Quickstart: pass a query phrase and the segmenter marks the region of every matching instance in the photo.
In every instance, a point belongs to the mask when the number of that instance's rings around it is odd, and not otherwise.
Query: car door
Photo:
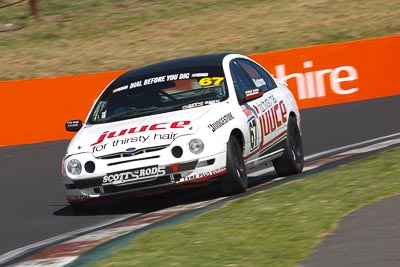
[[[281,142],[286,137],[287,113],[287,108],[286,98],[283,91],[278,89],[277,85],[271,75],[261,67],[252,61],[245,59],[236,59],[235,64],[238,68],[237,72],[242,71],[242,75],[247,76],[247,78],[251,84],[247,86],[253,88],[258,88],[264,93],[262,97],[249,101],[243,105],[251,114],[248,118],[250,143],[249,156],[266,157],[273,155],[277,143]]]
[[[253,158],[257,156],[256,154],[260,144],[261,138],[261,129],[258,121],[258,117],[257,112],[253,107],[255,104],[255,100],[246,101],[246,91],[256,88],[254,83],[249,76],[238,63],[236,59],[230,63],[230,69],[238,101],[241,106],[243,111],[246,115],[247,130],[244,134],[245,143],[244,152],[245,159]]]

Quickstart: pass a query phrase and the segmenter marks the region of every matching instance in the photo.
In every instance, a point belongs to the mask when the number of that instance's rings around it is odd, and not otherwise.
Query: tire
[[[244,192],[248,189],[248,181],[246,167],[243,158],[243,153],[242,148],[239,143],[237,139],[232,135],[229,139],[227,146],[227,164],[226,162],[227,173],[222,176],[220,180],[220,189],[224,195],[232,195]]]
[[[303,169],[304,165],[304,155],[302,139],[301,135],[300,130],[297,124],[296,118],[290,115],[288,123],[288,129],[287,136],[284,147],[284,151],[283,155],[279,158],[273,160],[273,165],[277,174],[280,176],[286,176],[301,173]]]

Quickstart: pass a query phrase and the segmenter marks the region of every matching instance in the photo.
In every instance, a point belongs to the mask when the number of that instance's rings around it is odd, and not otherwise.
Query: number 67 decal
[[[199,85],[202,86],[219,85],[224,79],[224,77],[206,77],[208,78],[203,78],[199,80]]]
[[[248,122],[249,129],[250,145],[250,152],[251,152],[258,148],[258,139],[257,126],[256,128],[257,122],[255,117],[252,117]]]

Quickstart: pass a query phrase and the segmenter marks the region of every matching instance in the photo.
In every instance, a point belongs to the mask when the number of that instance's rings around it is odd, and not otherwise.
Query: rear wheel
[[[227,173],[220,179],[220,186],[221,190],[224,195],[231,195],[244,192],[248,189],[248,183],[246,167],[243,158],[243,153],[242,148],[239,143],[237,139],[233,136],[231,136],[228,142],[227,147],[227,165],[226,163]]]
[[[279,158],[273,160],[273,165],[276,171],[279,176],[286,176],[302,172],[304,165],[304,154],[301,134],[295,117],[289,116],[287,137],[285,142],[284,151],[283,155]]]

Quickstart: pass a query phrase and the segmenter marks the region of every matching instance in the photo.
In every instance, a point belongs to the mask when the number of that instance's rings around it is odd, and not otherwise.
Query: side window
[[[262,68],[258,65],[252,62],[250,63],[254,66],[264,79],[265,83],[266,81],[266,85],[269,91],[270,90],[271,90],[277,87],[277,86],[272,76]]]
[[[244,98],[245,96],[245,91],[254,88],[254,86],[251,81],[248,77],[238,65],[235,61],[230,64],[230,69],[236,93],[238,98]]]
[[[264,79],[261,75],[254,67],[249,61],[243,59],[239,59],[238,62],[239,65],[245,70],[252,80],[255,85],[264,92],[266,92],[268,89],[266,85],[266,83]]]
[[[242,68],[246,71],[253,81],[256,86],[264,92],[268,91],[276,87],[276,85],[272,77],[264,70],[259,66],[250,61],[242,59],[241,58],[238,62]]]

